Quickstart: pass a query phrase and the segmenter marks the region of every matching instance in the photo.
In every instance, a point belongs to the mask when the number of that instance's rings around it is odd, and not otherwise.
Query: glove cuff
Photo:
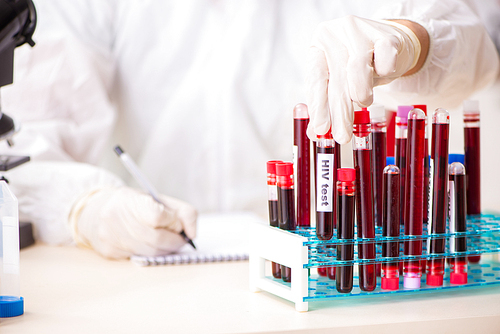
[[[418,38],[414,32],[409,28],[402,24],[393,21],[387,20],[382,20],[385,24],[389,25],[399,30],[404,34],[408,36],[413,45],[414,51],[414,58],[411,65],[410,66],[407,71],[409,71],[415,67],[419,59],[421,52],[421,44]]]
[[[78,222],[81,214],[84,209],[90,198],[103,189],[101,186],[100,188],[96,188],[86,192],[77,199],[75,203],[71,209],[68,219],[70,229],[73,239],[77,245],[82,246],[88,248],[92,248],[90,242],[83,236],[79,233]]]

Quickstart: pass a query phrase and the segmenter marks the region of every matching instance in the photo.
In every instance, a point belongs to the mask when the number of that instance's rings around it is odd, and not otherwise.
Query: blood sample
[[[427,120],[428,122],[427,105],[413,105],[414,109],[415,108],[421,109],[426,115],[425,138],[425,152],[424,154],[426,158],[424,167],[424,197],[425,195],[424,202],[424,224],[428,223],[430,215],[429,209],[430,207],[429,203],[430,199],[430,174],[431,172],[429,164],[430,164],[430,159],[427,158],[429,155],[428,131]]]
[[[428,239],[429,254],[441,254],[445,252],[445,237],[439,238],[435,236],[446,232],[446,223],[448,203],[448,162],[450,116],[447,110],[440,108],[435,110],[432,116],[432,135],[430,167],[431,171],[430,183],[431,187],[430,198],[430,217],[428,229],[429,233],[434,235]],[[428,261],[427,281],[427,285],[434,286],[441,286],[443,283],[445,261],[444,257],[433,257]]]
[[[333,237],[334,229],[336,226],[336,203],[335,189],[336,181],[336,171],[340,166],[340,145],[335,142],[330,130],[324,135],[318,136],[315,153],[316,157],[316,205],[316,233],[319,240],[329,240]],[[331,279],[335,279],[335,267],[323,267],[319,273],[321,276],[327,276]]]
[[[316,161],[317,149],[317,145],[316,141],[313,141],[313,154],[315,158],[313,161],[314,163],[314,169],[313,167],[314,173],[314,183],[315,189],[314,194],[316,194],[317,184],[316,179],[317,181],[317,166]],[[328,275],[328,268],[331,268],[329,267],[318,267],[317,270],[319,276],[327,277]],[[316,200],[316,195],[315,198]]]
[[[404,220],[404,215],[405,191],[406,159],[407,151],[406,153],[407,143],[407,119],[409,111],[412,110],[412,106],[398,106],[398,109],[396,117],[395,140],[395,163],[400,170],[400,224],[403,224]]]
[[[466,176],[467,200],[467,215],[477,215],[481,213],[481,197],[480,152],[480,118],[479,105],[478,101],[471,100],[467,100],[463,102],[464,118],[464,138],[465,166],[467,172]],[[468,258],[469,262],[476,263],[480,261],[480,256],[469,256]]]
[[[387,147],[387,129],[386,114],[384,106],[380,104],[372,104],[368,109],[370,112],[372,136],[373,147],[372,150],[372,164],[373,172],[372,170],[374,209],[374,218],[376,226],[382,226],[382,200],[383,196],[382,191],[382,185],[383,171],[386,165]],[[376,263],[376,270],[377,276],[381,276],[381,263]]]
[[[399,204],[400,198],[400,172],[398,167],[394,165],[387,165],[383,171],[383,196],[382,235],[385,237],[399,237],[400,233],[400,216],[399,212],[400,208]],[[399,287],[399,261],[382,262],[381,288],[387,290],[397,290]],[[399,257],[399,241],[387,241],[382,244],[382,257],[387,258],[395,258]]]
[[[425,154],[424,175],[424,212],[423,214],[424,224],[428,224],[429,217],[430,215],[429,211],[430,189],[430,166],[429,168],[430,162],[429,154],[428,131],[428,122],[427,105],[413,105],[413,108],[417,108],[422,110],[426,116],[425,129],[425,151],[424,156]],[[427,268],[427,259],[421,259],[421,268]]]
[[[336,207],[338,225],[337,232],[337,239],[342,240],[348,239],[353,241],[351,242],[337,243],[337,261],[352,261],[354,258],[354,221],[355,199],[355,183],[356,173],[355,169],[349,168],[341,168],[337,170],[337,209]],[[336,280],[336,287],[338,292],[345,293],[351,292],[353,287],[353,264],[348,265],[338,265],[336,269],[337,273]]]
[[[464,140],[465,162],[465,167],[467,171],[467,214],[472,215],[481,214],[480,181],[480,115],[478,101],[468,101],[464,101]]]
[[[318,275],[325,277],[326,277],[328,273],[327,272],[327,268],[329,267],[319,267],[318,269],[317,267]]]
[[[424,147],[425,139],[425,113],[421,110],[417,108],[412,110],[408,114],[408,129],[407,152],[405,186],[405,199],[404,230],[406,236],[421,236],[423,229],[423,212],[424,190],[424,169],[425,151]],[[420,280],[421,276],[420,259],[408,260],[404,262],[404,287],[413,289],[420,288]],[[406,240],[404,243],[404,254],[407,256],[422,256],[422,239],[415,240]]]
[[[356,172],[356,202],[357,234],[358,238],[375,238],[375,227],[373,205],[372,172],[371,161],[372,148],[370,116],[368,110],[363,110],[354,112],[353,139],[354,165]],[[359,286],[362,291],[373,291],[376,286],[376,267],[374,262],[369,264],[359,264]],[[361,259],[375,259],[376,253],[376,244],[372,241],[365,241],[358,244],[358,257]]]
[[[276,163],[277,186],[278,194],[278,220],[279,228],[286,230],[295,230],[296,226],[295,214],[294,197],[293,168],[293,163],[290,162]],[[291,282],[291,268],[281,265],[281,276],[284,282]]]
[[[466,232],[466,173],[465,168],[460,162],[455,162],[449,165],[449,225],[450,233]],[[464,256],[459,256],[451,259],[450,283],[455,284],[467,284],[467,258]],[[465,252],[467,249],[467,245],[466,236],[450,237],[450,250],[452,253],[461,252]]]
[[[327,267],[327,269],[328,277],[333,280],[337,279],[336,278],[336,267],[334,266],[329,266],[331,267]]]
[[[386,144],[386,130],[387,132],[385,110],[384,105],[376,104],[372,104],[368,109],[370,113],[371,121],[372,140],[373,144],[372,155],[373,181],[374,215],[376,226],[382,226],[382,183],[383,171],[386,165],[386,157],[387,153]]]
[[[334,188],[336,184],[336,171],[340,164],[340,145],[335,142],[330,130],[324,135],[318,136],[318,140],[316,144],[316,207],[316,233],[319,240],[330,240],[333,236],[333,230],[336,224],[335,209],[335,195]]]
[[[283,163],[279,160],[272,160],[267,162],[267,175],[268,193],[269,215],[269,219],[270,225],[274,227],[278,227],[278,204],[276,176],[276,163]],[[279,263],[272,262],[272,271],[273,277],[277,278],[281,278],[281,267]]]
[[[462,154],[450,153],[449,155],[448,162],[450,166],[453,162],[460,162],[463,166],[464,164],[464,154]],[[452,257],[447,257],[447,259],[446,259],[449,266],[451,266],[452,262]],[[448,199],[450,199],[450,190],[448,190],[449,194]],[[463,205],[465,205],[464,210],[466,210],[466,204]],[[449,201],[449,205],[450,207],[450,203]],[[448,213],[448,217],[450,217],[449,215]]]
[[[311,205],[310,182],[310,141],[306,133],[306,130],[309,122],[308,107],[304,104],[300,103],[295,106],[293,111],[294,123],[294,166],[295,174],[296,198],[297,226],[310,226]]]

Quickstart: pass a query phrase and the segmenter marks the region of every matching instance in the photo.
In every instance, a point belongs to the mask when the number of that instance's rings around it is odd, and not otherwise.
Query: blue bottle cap
[[[23,297],[5,296],[0,296],[0,318],[14,317],[24,314],[24,301]]]
[[[464,154],[449,154],[449,164],[452,164],[454,162],[459,162],[463,164],[464,164]]]
[[[394,165],[395,163],[395,158],[391,156],[387,156],[386,159],[386,165]]]

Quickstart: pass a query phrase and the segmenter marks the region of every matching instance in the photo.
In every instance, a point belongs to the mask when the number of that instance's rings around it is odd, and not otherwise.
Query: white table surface
[[[234,262],[148,267],[139,267],[128,261],[114,261],[106,260],[90,250],[73,247],[56,247],[37,244],[21,251],[21,291],[25,301],[25,314],[15,318],[0,319],[0,333],[243,333],[262,332],[331,333],[333,328],[343,329],[335,332],[368,333],[500,333],[500,287],[470,289],[429,294],[389,296],[373,298],[355,298],[324,302],[309,302],[309,312],[301,313],[295,311],[293,304],[265,292],[251,293],[248,287],[248,262]]]

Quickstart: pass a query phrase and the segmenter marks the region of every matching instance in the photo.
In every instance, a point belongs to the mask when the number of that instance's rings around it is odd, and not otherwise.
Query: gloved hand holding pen
[[[175,252],[187,242],[178,234],[183,230],[190,239],[195,238],[197,212],[192,206],[185,202],[162,195],[160,197],[163,205],[154,200],[150,194],[124,186],[122,187],[105,187],[88,192],[79,200],[72,210],[69,221],[72,228],[74,240],[81,245],[91,247],[105,257],[118,259],[130,257],[132,255],[142,255],[151,256]]]
[[[310,116],[308,135],[313,140],[318,135],[324,135],[331,127],[334,140],[343,145],[351,139],[353,119],[354,103],[362,107],[368,107],[373,101],[373,87],[388,83],[404,75],[415,73],[421,68],[425,61],[429,46],[429,38],[426,29],[414,22],[402,20],[396,21],[375,21],[351,16],[321,23],[314,33],[310,50],[309,68],[307,75],[308,104]]]

